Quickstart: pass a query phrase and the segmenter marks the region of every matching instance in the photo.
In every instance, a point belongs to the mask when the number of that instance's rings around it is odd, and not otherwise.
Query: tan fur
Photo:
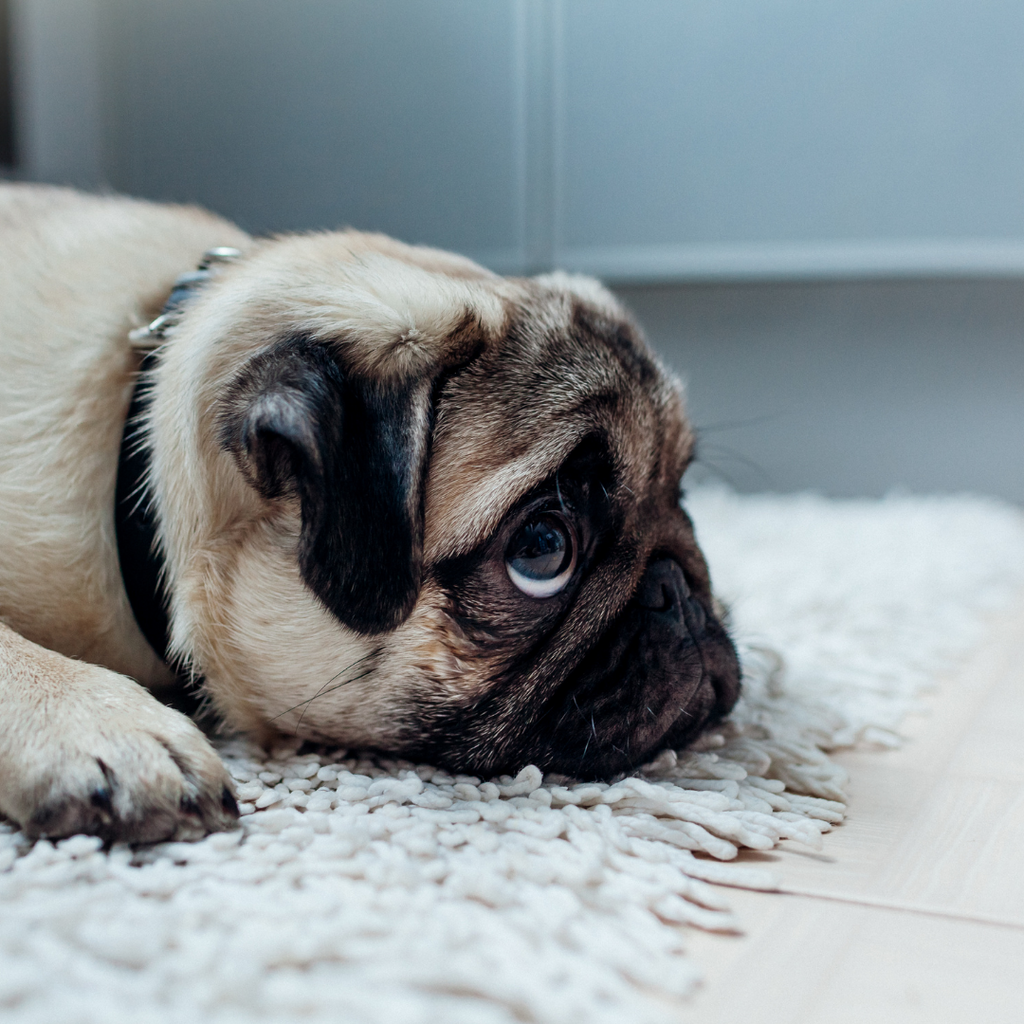
[[[98,199],[59,189],[4,186],[0,188],[0,510],[0,620],[31,644],[8,639],[0,648],[4,749],[0,762],[0,811],[25,822],[26,793],[47,793],[61,772],[71,790],[81,789],[96,765],[86,754],[79,769],[67,746],[71,738],[83,742],[90,716],[98,729],[105,713],[102,694],[119,688],[123,731],[149,735],[137,719],[148,715],[165,723],[206,768],[209,786],[218,794],[227,780],[200,733],[125,679],[43,650],[101,665],[158,688],[171,676],[144,640],[132,616],[121,581],[114,535],[112,498],[118,451],[137,361],[126,333],[156,313],[175,275],[213,244],[247,242],[235,227],[198,210],[154,206],[121,199]],[[46,709],[49,743],[40,743],[40,724],[27,713],[42,702]],[[48,766],[55,778],[44,782],[45,754],[54,744],[64,752]],[[17,763],[31,751],[35,769]]]
[[[413,699],[437,706],[484,690],[507,658],[466,636],[444,590],[427,574],[411,615],[387,636],[364,636],[341,625],[304,584],[295,559],[301,524],[298,500],[285,496],[268,502],[254,490],[217,433],[226,395],[245,362],[287,337],[301,335],[329,345],[351,371],[382,382],[430,379],[473,356],[478,361],[440,392],[424,490],[424,563],[427,569],[484,543],[522,496],[555,471],[585,436],[600,429],[620,470],[612,499],[632,508],[623,527],[636,537],[637,562],[598,570],[563,627],[569,634],[616,610],[594,611],[601,586],[629,595],[658,544],[679,547],[678,528],[650,525],[678,514],[674,489],[693,447],[677,384],[657,368],[647,382],[611,349],[589,354],[562,342],[581,306],[611,323],[624,315],[612,296],[592,280],[554,274],[528,281],[502,279],[460,257],[352,231],[254,241],[234,226],[201,211],[48,189],[0,186],[0,611],[0,635],[0,811],[29,826],[42,807],[79,797],[97,782],[96,759],[114,758],[125,781],[126,818],[154,800],[166,817],[185,786],[209,803],[226,781],[203,737],[178,714],[159,705],[126,676],[158,691],[170,678],[134,622],[120,577],[112,510],[119,444],[138,363],[127,333],[157,312],[176,274],[191,268],[210,246],[236,245],[244,255],[203,288],[161,350],[146,433],[151,455],[151,483],[171,602],[172,652],[205,679],[208,693],[228,724],[267,737],[276,730],[385,750],[400,742]],[[519,372],[495,402],[495,368],[508,362]],[[187,816],[163,828],[167,834],[192,835],[196,820]],[[45,743],[27,756],[28,737],[42,727]],[[122,742],[136,752],[127,758],[108,748]],[[207,828],[223,823],[212,810],[203,820]],[[595,395],[616,396],[614,405],[594,403]],[[505,355],[511,331],[519,348]]]
[[[345,735],[349,742],[387,744],[380,707],[398,698],[385,674],[319,700],[316,717],[304,713],[306,701],[336,673],[369,652],[373,643],[334,625],[297,574],[293,557],[298,527],[297,508],[283,506],[269,523],[262,504],[217,441],[215,422],[208,415],[244,360],[281,337],[300,332],[327,339],[345,338],[346,357],[355,368],[382,377],[417,374],[446,357],[445,348],[464,344],[459,328],[468,313],[483,332],[497,335],[506,316],[503,298],[515,290],[512,285],[456,256],[401,244],[381,236],[347,232],[280,239],[260,246],[238,267],[228,269],[196,302],[161,362],[151,424],[154,479],[173,602],[173,650],[183,658],[202,667],[217,707],[238,727],[260,731],[269,720],[279,728],[297,728],[301,717],[308,735]],[[293,624],[293,631],[254,629],[252,624],[274,622],[283,612]],[[309,662],[308,671],[295,673],[296,661]],[[333,632],[332,643],[324,645],[324,631]],[[328,726],[316,728],[321,715]]]
[[[268,722],[285,731],[386,748],[394,738],[391,727],[410,690],[454,680],[459,690],[484,686],[491,666],[477,656],[458,661],[449,622],[426,589],[412,617],[389,638],[373,675],[332,690],[330,681],[379,645],[333,624],[294,569],[299,509],[284,504],[272,520],[219,443],[209,414],[244,359],[290,333],[308,333],[342,345],[348,362],[378,377],[421,373],[445,360],[468,313],[486,338],[497,340],[514,308],[528,309],[539,347],[543,333],[563,331],[571,317],[573,294],[599,301],[603,311],[622,315],[612,296],[594,281],[552,274],[535,282],[503,280],[483,270],[454,278],[426,268],[444,266],[444,254],[353,232],[291,238],[264,244],[208,288],[174,338],[159,369],[152,423],[154,479],[173,599],[173,645],[177,655],[202,668],[216,706],[233,725],[260,732]],[[426,498],[426,562],[468,551],[491,531],[518,497],[557,467],[594,422],[576,408],[591,392],[566,386],[572,367],[548,365],[550,404],[521,418],[512,434],[490,419],[496,404],[486,382],[465,400],[453,423],[440,414],[435,430]],[[668,411],[681,418],[678,392],[667,379],[655,405],[622,373],[607,382],[633,400],[624,433],[610,420],[628,476],[622,486],[641,492],[665,446],[651,443]],[[676,447],[670,473],[686,460],[693,439],[687,434]],[[435,670],[425,674],[424,648],[431,650]]]
[[[222,807],[222,791],[231,784],[225,769],[199,729],[183,715],[163,705],[126,676],[86,662],[70,659],[30,642],[0,623],[0,702],[4,716],[0,737],[0,811],[35,833],[60,836],[82,831],[143,842],[172,838],[195,840],[211,829],[229,827],[233,817]]]
[[[27,638],[66,655],[100,663],[154,685],[166,680],[166,671],[143,640],[125,599],[118,566],[111,505],[119,446],[138,361],[127,340],[127,331],[155,315],[175,276],[214,243],[245,243],[245,236],[229,224],[197,210],[155,206],[122,199],[98,199],[59,189],[1,186],[0,191],[0,338],[2,365],[0,381],[0,618]]]

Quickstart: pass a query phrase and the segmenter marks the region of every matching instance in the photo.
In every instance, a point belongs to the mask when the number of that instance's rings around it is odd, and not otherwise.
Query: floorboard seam
[[[943,909],[875,898],[856,897],[824,892],[787,887],[774,890],[780,894],[843,903],[871,908],[913,913],[959,921],[969,922],[1024,931],[1024,922],[1009,921],[986,915],[959,913]]]

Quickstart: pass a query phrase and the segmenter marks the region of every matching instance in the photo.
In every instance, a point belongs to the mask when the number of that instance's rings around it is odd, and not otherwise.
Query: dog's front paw
[[[36,705],[36,714],[28,717],[22,743],[0,743],[0,809],[31,836],[54,838],[80,833],[99,835],[105,842],[146,843],[174,839],[198,839],[208,832],[232,828],[239,814],[227,770],[201,731],[180,713],[166,707],[130,679],[91,665],[74,663],[72,677]],[[8,719],[5,738],[11,740],[12,721]]]

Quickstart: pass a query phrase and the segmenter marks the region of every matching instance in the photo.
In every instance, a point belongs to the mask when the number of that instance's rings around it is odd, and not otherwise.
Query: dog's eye
[[[572,530],[560,517],[550,513],[539,516],[520,527],[513,537],[506,551],[506,566],[510,579],[519,590],[531,597],[544,598],[557,594],[565,587],[571,577],[576,564],[576,547]]]

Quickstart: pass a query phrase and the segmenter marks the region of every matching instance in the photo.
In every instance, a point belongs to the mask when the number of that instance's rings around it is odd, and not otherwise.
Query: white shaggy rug
[[[0,824],[0,1014],[5,1022],[132,1022],[466,1024],[660,1022],[674,1019],[669,1000],[688,995],[701,970],[686,954],[687,925],[735,931],[724,885],[771,889],[773,878],[762,869],[731,863],[741,848],[768,850],[783,840],[814,846],[843,816],[843,773],[825,753],[843,744],[897,742],[898,725],[926,687],[978,643],[990,618],[1024,588],[1024,517],[1007,506],[979,499],[893,497],[881,502],[831,502],[812,497],[741,497],[703,489],[688,498],[720,594],[730,603],[747,675],[745,695],[730,721],[697,752],[663,754],[640,774],[608,784],[576,784],[526,767],[515,779],[480,780],[413,765],[281,749],[268,759],[240,742],[222,746],[243,800],[242,829],[201,842],[104,853],[90,837],[32,845]]]

